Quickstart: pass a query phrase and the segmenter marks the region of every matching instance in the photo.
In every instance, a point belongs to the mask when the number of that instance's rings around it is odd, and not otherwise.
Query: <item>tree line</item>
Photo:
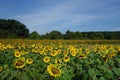
[[[35,39],[54,39],[52,40],[57,39],[66,39],[64,40],[78,39],[76,40],[83,39],[81,40],[86,39],[91,39],[95,40],[96,39],[101,39],[116,40],[120,40],[120,31],[104,31],[88,32],[78,32],[80,31],[72,32],[74,31],[67,30],[65,34],[62,34],[60,31],[54,30],[49,33],[44,34],[40,35],[38,32],[34,31],[30,33],[28,28],[22,23],[16,20],[12,19],[4,20],[6,19],[0,19],[0,38],[20,38]]]
[[[101,39],[102,40],[120,40],[120,31],[111,31],[97,32],[80,32],[78,31],[74,32],[69,30],[65,32],[67,33],[63,34],[59,31],[53,30],[55,31],[51,31],[50,33],[43,34],[45,35],[40,35],[35,31],[34,31],[31,33],[30,34],[29,38],[32,39],[53,39],[51,40],[59,39],[72,40],[76,39],[74,40],[85,40],[83,39],[97,40]]]

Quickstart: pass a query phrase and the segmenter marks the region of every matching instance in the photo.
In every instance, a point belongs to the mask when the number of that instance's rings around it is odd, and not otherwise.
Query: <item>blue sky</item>
[[[63,33],[65,33],[67,30],[84,32],[85,31],[120,31],[120,0],[1,0],[0,3],[0,18],[5,19],[15,19],[21,22],[27,26],[28,29],[29,27],[30,32],[35,31],[36,31],[41,34],[43,34],[47,32],[50,32],[54,30],[57,30]]]

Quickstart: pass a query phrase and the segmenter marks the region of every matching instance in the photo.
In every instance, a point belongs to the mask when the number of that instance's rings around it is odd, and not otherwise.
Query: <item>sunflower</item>
[[[39,49],[38,48],[34,48],[33,47],[32,52],[37,53],[39,52]]]
[[[54,51],[51,51],[51,56],[56,56],[57,55],[57,51],[56,50],[52,50]]]
[[[16,57],[20,57],[21,55],[21,53],[19,51],[15,51],[14,56]]]
[[[88,57],[84,54],[80,54],[78,57],[81,59],[81,58],[85,58],[84,59]]]
[[[63,55],[66,56],[68,55],[68,50],[64,50]]]
[[[47,48],[51,51],[54,49],[52,48],[54,47],[50,46]]]
[[[45,52],[45,50],[44,49],[40,49],[39,52],[42,56]]]
[[[86,54],[89,54],[90,52],[89,48],[88,50],[87,48],[85,51]]]
[[[55,59],[55,64],[59,66],[60,68],[62,65],[62,61],[58,58]]]
[[[61,60],[58,58],[56,59],[55,60],[56,65],[57,64],[61,64]]]
[[[68,56],[66,56],[63,58],[64,62],[68,62],[70,59],[70,57]]]
[[[30,45],[33,47],[34,47],[37,45],[35,44]]]
[[[43,61],[46,63],[50,61],[50,57],[47,56],[43,58]]]
[[[33,59],[31,58],[27,58],[26,61],[27,64],[32,64],[33,63]]]
[[[62,73],[60,69],[54,64],[49,64],[51,65],[47,66],[47,70],[50,75],[56,77],[60,76]]]
[[[4,67],[0,66],[0,72],[2,72],[3,68]]]
[[[29,54],[30,50],[26,49],[24,52],[24,54]]]
[[[19,67],[20,69],[24,67],[26,63],[25,64],[25,59],[23,58],[19,58],[21,59],[17,59],[14,63],[14,67],[18,69]]]
[[[20,51],[21,55],[25,55],[26,54],[24,50],[22,50]]]
[[[70,53],[72,54],[71,55],[74,57],[76,56],[76,52],[74,51]]]

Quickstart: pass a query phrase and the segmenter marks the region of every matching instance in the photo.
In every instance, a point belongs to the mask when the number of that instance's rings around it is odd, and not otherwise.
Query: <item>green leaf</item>
[[[9,71],[8,70],[4,72],[3,71],[1,78],[0,79],[2,80],[6,80],[7,79],[9,75]]]
[[[108,79],[113,77],[113,74],[111,70],[106,70],[105,75],[106,79],[107,77]]]
[[[97,73],[95,74],[99,76],[102,75],[100,71],[98,70],[94,71]]]
[[[101,62],[101,60],[97,58],[96,61],[97,62],[100,64]]]
[[[104,77],[100,77],[100,80],[105,80],[105,78]]]
[[[25,73],[24,74],[22,77],[22,80],[31,80],[29,76]]]
[[[65,76],[61,76],[54,79],[55,80],[71,80],[71,76],[70,78],[68,74],[68,77],[67,75]]]
[[[99,65],[98,68],[103,71],[107,70],[107,68],[103,65]]]
[[[0,56],[0,64],[4,64],[5,60],[4,58]]]
[[[118,67],[118,69],[115,67],[113,67],[113,72],[118,76],[120,76],[120,69]]]
[[[92,68],[91,67],[88,71],[89,76],[92,77],[96,74],[94,69]]]
[[[11,73],[11,75],[10,80],[11,80],[16,77],[17,73],[18,75],[17,71],[12,70]]]
[[[80,64],[76,64],[77,69],[81,71],[82,73],[82,65]]]
[[[93,80],[97,80],[99,79],[95,76],[97,75],[94,75]]]

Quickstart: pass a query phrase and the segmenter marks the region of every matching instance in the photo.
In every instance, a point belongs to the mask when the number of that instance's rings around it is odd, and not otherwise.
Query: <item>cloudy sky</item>
[[[28,29],[29,27],[30,32],[35,31],[36,31],[41,34],[55,30],[57,30],[63,33],[65,33],[67,30],[84,32],[85,31],[120,31],[120,0],[0,0],[0,19],[15,19],[19,21],[27,26]]]

